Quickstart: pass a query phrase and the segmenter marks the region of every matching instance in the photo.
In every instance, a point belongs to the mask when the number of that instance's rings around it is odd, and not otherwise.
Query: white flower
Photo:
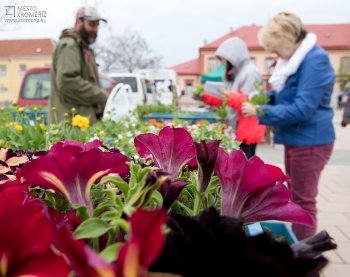
[[[139,155],[135,154],[134,157],[135,160],[137,160],[141,157]]]
[[[133,137],[133,133],[132,135],[131,131],[129,131],[126,133],[126,137],[130,137],[128,138]]]

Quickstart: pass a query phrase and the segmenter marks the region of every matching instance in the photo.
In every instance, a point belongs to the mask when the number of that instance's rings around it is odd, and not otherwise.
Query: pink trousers
[[[322,171],[324,167],[327,163],[331,155],[333,149],[334,143],[314,146],[285,146],[285,160],[286,174],[291,178],[291,182],[289,184],[289,188],[292,193],[292,201],[300,205],[303,209],[309,213],[314,221],[314,224],[311,226],[299,224],[293,224],[292,229],[298,239],[301,240],[314,235],[317,230],[317,219],[316,196],[317,196],[319,179]]]

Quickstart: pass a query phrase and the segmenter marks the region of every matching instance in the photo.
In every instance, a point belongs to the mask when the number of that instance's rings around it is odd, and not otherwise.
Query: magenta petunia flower
[[[200,143],[195,143],[196,151],[198,166],[198,191],[204,192],[209,184],[213,173],[215,164],[217,159],[218,151],[219,146],[221,141],[219,140],[215,140],[210,142],[201,141]]]
[[[58,230],[55,243],[56,246],[66,258],[71,268],[75,272],[77,276],[92,277],[112,277],[116,276],[114,267],[106,261],[96,252],[86,245],[84,241],[80,240],[73,239],[71,232],[68,231],[68,229],[63,227]]]
[[[51,223],[49,219],[46,215],[46,206],[38,200],[31,199],[27,201],[23,195],[23,190],[18,186],[12,186],[0,192],[0,270],[1,276],[68,276],[70,269],[64,258],[54,250],[52,246],[54,241],[54,231]]]
[[[134,144],[140,156],[148,160],[152,160],[155,164],[158,167],[164,171],[169,173],[171,180],[174,180],[179,174],[181,170],[185,165],[189,165],[193,166],[196,165],[196,152],[192,137],[184,128],[165,127],[156,135],[151,133],[147,133],[139,135],[134,139]]]
[[[242,217],[246,223],[265,220],[277,220],[295,222],[305,224],[311,224],[312,220],[309,214],[304,211],[299,205],[291,202],[291,193],[284,183],[288,178],[281,169],[272,165],[266,164],[259,158],[255,156],[248,160],[242,150],[233,151],[229,154],[220,148],[215,168],[215,173],[219,178],[222,189],[222,196],[221,211],[222,215],[234,217]]]
[[[120,250],[117,262],[117,276],[123,276],[127,277],[136,276],[144,276],[145,271],[157,258],[164,246],[165,242],[165,236],[163,232],[163,227],[166,223],[166,212],[164,209],[148,210],[139,209],[134,212],[130,218],[129,221],[131,225],[131,232],[128,240]]]
[[[100,149],[102,142],[97,140],[84,144],[76,141],[64,140],[53,145],[47,154],[25,164],[20,172],[20,176],[30,184],[40,185],[61,192],[73,206],[87,206],[90,214],[92,213],[92,206],[90,198],[90,190],[93,184],[97,183],[102,177],[111,173],[117,174],[124,179],[129,173],[129,167],[126,163],[129,159],[125,156],[116,152],[105,152]]]

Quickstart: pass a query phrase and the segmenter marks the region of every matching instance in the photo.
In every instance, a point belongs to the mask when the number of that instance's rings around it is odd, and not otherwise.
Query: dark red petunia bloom
[[[215,168],[215,173],[219,178],[222,189],[222,196],[221,211],[222,215],[234,217],[242,217],[246,223],[265,220],[277,220],[295,222],[303,224],[311,224],[312,220],[309,214],[302,209],[299,205],[291,202],[291,193],[284,183],[288,178],[280,168],[264,163],[259,157],[255,156],[248,160],[242,150],[233,151],[229,154],[220,148]]]
[[[41,156],[36,159],[25,164],[20,172],[20,176],[30,184],[41,185],[62,193],[73,206],[87,206],[91,215],[92,212],[92,206],[90,198],[90,190],[93,184],[97,183],[103,176],[113,173],[118,175],[123,178],[129,174],[128,158],[120,153],[105,152],[100,149],[102,142],[97,140],[84,144],[76,141],[65,140],[52,146],[47,155]]]

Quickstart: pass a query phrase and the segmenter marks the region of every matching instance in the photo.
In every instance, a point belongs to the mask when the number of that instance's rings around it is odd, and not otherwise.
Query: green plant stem
[[[92,246],[95,251],[97,251],[98,254],[99,250],[99,238],[94,238],[90,239],[92,240]]]
[[[108,246],[112,244],[114,242],[116,234],[116,230],[113,229],[109,231],[107,245]]]
[[[193,216],[198,215],[200,213],[202,204],[202,200],[204,195],[203,193],[202,193],[199,192],[195,193],[193,209]]]

